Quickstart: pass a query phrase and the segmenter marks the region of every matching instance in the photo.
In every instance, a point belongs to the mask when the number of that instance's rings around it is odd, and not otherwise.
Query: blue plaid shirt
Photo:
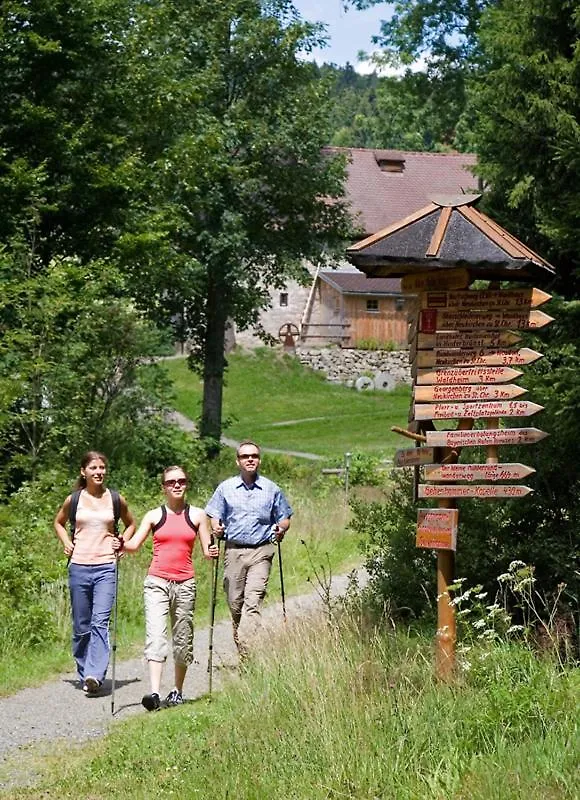
[[[280,488],[272,481],[258,474],[253,484],[247,486],[240,476],[227,479],[218,486],[205,509],[207,516],[216,519],[221,519],[225,526],[225,535],[226,541],[248,546],[257,546],[269,542],[273,525],[291,517],[293,512]]]

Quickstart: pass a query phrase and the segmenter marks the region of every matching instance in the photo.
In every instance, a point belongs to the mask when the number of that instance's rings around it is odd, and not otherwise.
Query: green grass
[[[224,390],[223,417],[227,424],[224,433],[234,439],[252,438],[265,447],[312,453],[330,458],[341,457],[344,453],[358,451],[390,458],[402,439],[390,431],[391,425],[406,425],[410,399],[410,387],[403,386],[390,393],[377,391],[361,393],[343,386],[329,383],[321,375],[303,367],[297,359],[263,348],[251,353],[232,353],[228,358],[229,366]],[[188,369],[184,358],[166,361],[166,367],[174,383],[176,409],[193,420],[199,417],[201,407],[202,381]]]
[[[86,747],[57,752],[41,763],[46,775],[40,785],[7,793],[3,797],[144,800],[153,796],[253,800],[442,800],[574,800],[577,796],[577,700],[580,678],[573,669],[566,670],[518,645],[475,646],[470,653],[471,668],[449,687],[433,679],[430,639],[364,629],[347,620],[340,624],[301,622],[286,627],[230,686],[213,698],[155,715],[143,715],[116,726],[111,735]]]

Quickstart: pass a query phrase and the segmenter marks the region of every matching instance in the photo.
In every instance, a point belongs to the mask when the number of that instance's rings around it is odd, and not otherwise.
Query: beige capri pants
[[[174,663],[189,666],[193,661],[193,634],[194,630],[193,619],[196,595],[196,583],[194,578],[180,582],[172,581],[156,576],[147,575],[144,581],[144,599],[146,626],[146,641],[144,655],[148,661],[166,662],[169,650],[167,633],[168,621],[171,618],[171,628]]]

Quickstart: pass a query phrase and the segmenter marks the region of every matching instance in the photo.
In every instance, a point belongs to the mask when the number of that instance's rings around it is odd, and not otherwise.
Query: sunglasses
[[[256,453],[251,453],[253,454],[241,454],[237,457],[241,460],[249,460],[247,459],[259,460],[260,458],[260,454]]]
[[[164,486],[171,488],[179,488],[187,486],[187,479],[169,479],[164,482]]]

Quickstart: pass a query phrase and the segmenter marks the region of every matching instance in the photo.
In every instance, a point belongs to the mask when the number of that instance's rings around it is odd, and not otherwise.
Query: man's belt
[[[259,543],[255,544],[249,543],[240,543],[232,541],[226,539],[225,544],[226,549],[256,549],[264,546],[271,543],[270,539],[263,540]]]

